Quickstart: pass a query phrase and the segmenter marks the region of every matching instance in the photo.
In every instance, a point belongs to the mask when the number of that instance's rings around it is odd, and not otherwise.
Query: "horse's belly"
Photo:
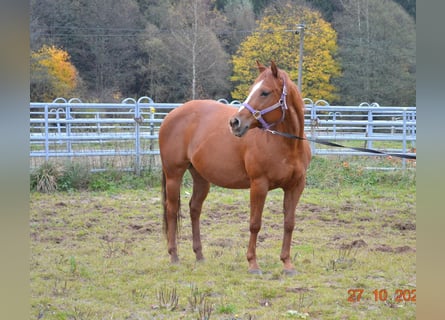
[[[206,143],[206,144],[196,150],[191,157],[191,162],[194,167],[205,179],[213,184],[223,187],[237,189],[250,188],[250,179],[245,169],[243,160],[238,151],[231,147],[228,143],[225,148],[221,148],[220,139],[219,143],[213,142]]]
[[[250,187],[250,179],[245,175],[229,168],[220,167],[214,170],[208,170],[212,168],[197,169],[200,174],[208,181],[215,185],[226,188],[235,189],[246,189]]]

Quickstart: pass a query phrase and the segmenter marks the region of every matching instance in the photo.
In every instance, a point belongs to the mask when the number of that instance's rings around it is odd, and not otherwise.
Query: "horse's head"
[[[276,64],[272,61],[269,69],[257,61],[258,68],[260,73],[250,90],[247,98],[234,116],[230,118],[229,123],[232,133],[239,137],[243,136],[248,130],[257,127],[266,129],[284,120],[285,110],[287,109],[286,100],[287,90],[284,73],[277,68]]]

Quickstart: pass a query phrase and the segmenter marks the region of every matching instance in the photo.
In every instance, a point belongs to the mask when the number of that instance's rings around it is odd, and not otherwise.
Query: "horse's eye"
[[[270,94],[270,92],[264,91],[262,91],[261,96],[266,97]]]

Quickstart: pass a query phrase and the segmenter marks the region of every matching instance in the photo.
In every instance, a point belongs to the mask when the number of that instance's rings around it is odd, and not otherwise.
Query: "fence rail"
[[[30,103],[30,168],[38,167],[44,160],[56,159],[60,161],[80,159],[88,164],[93,171],[102,170],[112,167],[124,170],[133,170],[138,173],[145,168],[159,165],[158,130],[166,114],[181,104],[175,103],[155,103],[150,97],[143,97],[137,100],[128,98],[119,103],[83,103],[78,99],[67,100],[59,98],[50,103]],[[376,104],[362,104],[358,106],[330,106],[327,102],[322,100],[315,102],[305,98],[305,130],[308,137],[356,146],[376,149],[380,151],[414,154],[416,146],[416,107],[382,107]],[[346,149],[330,148],[311,142],[313,155],[377,155]],[[406,160],[401,160],[399,167],[406,168]],[[236,108],[240,105],[238,100],[229,104]]]

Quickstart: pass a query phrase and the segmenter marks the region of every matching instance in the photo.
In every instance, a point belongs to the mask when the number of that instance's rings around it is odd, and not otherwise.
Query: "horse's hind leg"
[[[204,259],[202,252],[202,247],[200,233],[200,216],[204,200],[205,200],[210,189],[210,183],[206,180],[197,172],[195,168],[191,167],[189,169],[193,179],[193,190],[191,198],[189,203],[191,222],[192,226],[193,248],[194,253],[195,251],[196,259],[199,261]]]
[[[180,217],[180,188],[183,176],[185,169],[179,171],[174,174],[171,173],[167,175],[164,170],[164,175],[165,201],[164,206],[165,210],[164,215],[165,231],[167,238],[168,253],[170,254],[172,264],[173,263],[177,263],[179,260],[177,252],[177,241],[178,221]]]

